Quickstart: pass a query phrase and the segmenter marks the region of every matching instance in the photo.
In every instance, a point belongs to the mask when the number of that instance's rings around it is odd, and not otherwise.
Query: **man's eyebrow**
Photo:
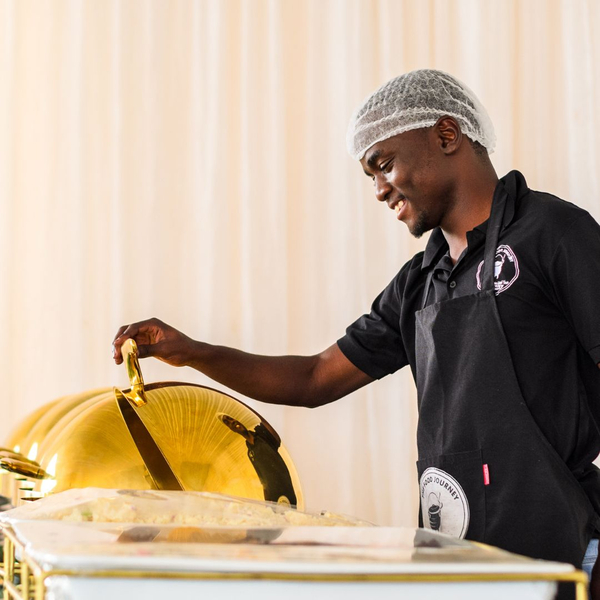
[[[375,165],[376,161],[380,158],[381,154],[381,150],[376,150],[376,151],[372,153],[372,154],[367,161],[367,166],[372,169]]]

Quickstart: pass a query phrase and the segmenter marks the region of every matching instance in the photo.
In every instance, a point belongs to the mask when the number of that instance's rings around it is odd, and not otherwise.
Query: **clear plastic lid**
[[[56,520],[76,522],[144,524],[153,525],[251,527],[322,526],[372,526],[369,522],[351,517],[333,514],[325,511],[320,514],[302,512],[285,505],[206,492],[146,490],[112,490],[100,488],[69,489],[0,514],[0,521],[9,522],[35,520]]]

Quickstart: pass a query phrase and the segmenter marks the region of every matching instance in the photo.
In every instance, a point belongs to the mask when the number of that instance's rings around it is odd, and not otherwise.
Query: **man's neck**
[[[467,233],[487,220],[490,215],[494,192],[498,181],[498,177],[493,169],[487,170],[478,178],[472,177],[466,180],[467,182],[462,189],[457,189],[452,211],[447,216],[441,228],[449,247],[449,253],[454,265],[467,246]]]

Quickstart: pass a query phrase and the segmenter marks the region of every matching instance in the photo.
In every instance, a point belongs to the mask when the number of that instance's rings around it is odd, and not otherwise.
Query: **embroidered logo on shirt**
[[[421,508],[424,527],[444,533],[459,538],[464,538],[468,529],[470,517],[470,510],[466,495],[457,480],[445,471],[431,466],[423,472],[420,481]]]
[[[517,258],[511,247],[507,245],[499,245],[496,251],[494,266],[494,280],[495,294],[497,295],[509,288],[515,282],[519,275],[519,267]],[[480,291],[482,289],[481,280],[481,274],[484,263],[483,259],[479,264],[476,275],[477,287]]]

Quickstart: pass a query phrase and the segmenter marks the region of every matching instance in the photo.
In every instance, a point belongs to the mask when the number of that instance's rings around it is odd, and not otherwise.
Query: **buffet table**
[[[143,526],[108,523],[73,523],[62,521],[23,521],[2,522],[5,535],[4,566],[4,598],[68,600],[129,600],[136,598],[163,600],[167,595],[180,598],[230,598],[240,594],[247,600],[263,600],[266,594],[280,594],[287,599],[344,597],[351,600],[376,595],[378,599],[397,598],[421,600],[459,600],[550,599],[554,597],[557,581],[570,581],[576,586],[578,600],[586,599],[586,576],[569,565],[533,560],[422,529],[374,527],[297,527],[271,528]]]

